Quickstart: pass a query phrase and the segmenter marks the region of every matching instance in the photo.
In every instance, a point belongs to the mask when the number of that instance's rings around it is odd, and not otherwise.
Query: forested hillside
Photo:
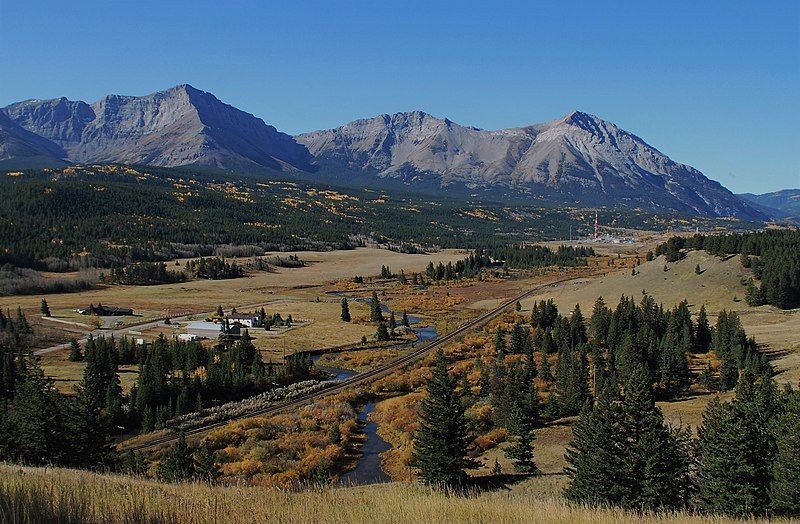
[[[579,208],[547,209],[424,197],[404,192],[368,189],[340,189],[298,181],[280,181],[257,177],[160,168],[143,168],[113,165],[92,165],[50,170],[10,172],[0,176],[0,264],[60,271],[85,267],[117,267],[140,261],[156,261],[179,257],[214,255],[215,247],[225,245],[250,246],[249,254],[288,249],[329,249],[354,247],[369,239],[400,248],[411,243],[426,247],[473,247],[490,239],[533,240],[557,238],[590,233],[595,213]],[[673,222],[674,216],[644,214],[630,211],[604,211],[599,218],[607,226],[661,229]],[[696,218],[684,221],[687,227],[724,223],[717,220]]]

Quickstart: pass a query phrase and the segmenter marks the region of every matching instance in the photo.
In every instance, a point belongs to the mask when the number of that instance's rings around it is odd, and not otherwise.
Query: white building
[[[201,338],[214,339],[218,338],[221,333],[223,328],[223,324],[210,322],[198,321],[196,322],[190,322],[187,327],[187,335],[192,336],[196,339]]]
[[[217,339],[223,332],[224,328],[224,324],[211,322],[199,321],[197,322],[190,322],[187,327],[187,336],[193,336],[193,340],[204,338],[207,339]],[[231,325],[226,333],[226,334],[236,338],[241,335],[241,329],[235,325]]]
[[[249,328],[260,327],[261,325],[261,320],[260,315],[256,314],[237,314],[229,315],[229,320],[231,324],[235,323],[239,323],[241,326]]]

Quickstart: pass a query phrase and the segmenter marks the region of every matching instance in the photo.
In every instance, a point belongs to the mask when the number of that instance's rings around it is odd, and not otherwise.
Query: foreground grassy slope
[[[249,487],[215,487],[197,484],[167,485],[123,476],[103,475],[64,469],[22,468],[0,464],[0,522],[85,522],[108,523],[170,522],[184,524],[213,522],[224,523],[271,522],[275,523],[352,522],[376,524],[402,522],[490,522],[494,524],[563,522],[580,523],[642,522],[647,523],[672,522],[720,524],[735,521],[731,519],[678,513],[636,515],[619,510],[600,510],[568,506],[562,500],[501,491],[464,497],[450,497],[429,491],[417,485],[391,484],[355,488],[314,490],[291,492]]]

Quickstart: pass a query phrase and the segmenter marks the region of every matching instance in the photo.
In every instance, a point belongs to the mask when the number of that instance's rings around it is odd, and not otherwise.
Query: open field
[[[173,284],[150,286],[111,286],[83,292],[51,295],[46,296],[52,312],[58,318],[74,319],[74,314],[70,310],[93,303],[133,308],[135,313],[142,311],[152,315],[157,312],[156,318],[169,314],[173,316],[186,313],[212,311],[218,304],[227,309],[236,306],[266,302],[276,290],[285,290],[300,287],[311,287],[356,275],[374,275],[379,273],[381,265],[388,265],[394,272],[403,269],[408,273],[424,271],[428,263],[455,261],[464,257],[464,252],[460,250],[447,250],[431,254],[406,254],[380,249],[361,248],[352,250],[317,252],[294,252],[280,253],[281,256],[297,255],[309,265],[298,268],[277,268],[275,272],[258,272],[242,278],[226,280],[199,280]],[[31,314],[38,312],[41,295],[0,297],[0,307],[16,309],[18,305]]]
[[[294,492],[258,487],[226,487],[197,484],[167,485],[142,479],[53,468],[21,468],[17,466],[0,465],[0,522],[71,522],[126,523],[167,522],[189,524],[213,522],[234,524],[258,522],[293,523],[364,523],[431,522],[552,523],[561,522],[602,524],[628,522],[653,523],[690,523],[723,524],[743,521],[719,517],[691,515],[687,513],[635,514],[616,509],[591,509],[568,505],[559,498],[538,496],[525,489],[509,492],[504,489],[465,496],[451,496],[433,492],[416,484],[398,483],[354,488],[322,489]]]
[[[226,280],[200,280],[174,284],[147,286],[110,286],[84,292],[45,295],[55,321],[48,321],[38,318],[41,295],[0,297],[0,308],[14,310],[20,305],[33,323],[47,327],[39,331],[48,333],[36,347],[47,347],[47,342],[62,343],[73,337],[80,338],[90,331],[72,323],[86,324],[89,318],[74,312],[76,308],[98,303],[133,308],[137,317],[121,317],[127,331],[138,337],[152,338],[163,332],[167,335],[180,331],[185,333],[185,321],[180,321],[177,328],[160,324],[140,330],[130,325],[181,315],[198,314],[198,320],[221,304],[227,311],[236,306],[263,304],[268,313],[280,312],[285,318],[288,313],[295,318],[311,319],[310,323],[285,331],[287,353],[303,349],[337,346],[358,342],[364,334],[370,339],[375,333],[375,326],[355,322],[347,324],[340,321],[340,306],[337,300],[325,296],[322,285],[357,275],[376,275],[382,265],[389,265],[395,272],[404,269],[407,273],[423,271],[430,261],[445,263],[463,258],[464,254],[461,250],[447,250],[429,255],[405,254],[382,249],[362,248],[341,251],[280,253],[282,256],[297,255],[309,265],[298,268],[279,268],[274,272],[257,272],[243,278]],[[42,359],[46,373],[56,378],[58,388],[69,392],[73,383],[80,378],[84,364],[67,361],[68,349],[59,349]],[[283,351],[283,336],[275,337],[254,331],[257,346],[265,351],[264,359],[277,358]],[[354,321],[366,315],[366,305],[351,302],[350,306]],[[121,373],[122,386],[129,386],[135,379],[135,373]]]

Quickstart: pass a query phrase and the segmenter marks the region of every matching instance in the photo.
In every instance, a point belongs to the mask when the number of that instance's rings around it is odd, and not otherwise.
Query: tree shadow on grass
[[[502,473],[500,474],[469,477],[465,483],[463,491],[465,495],[499,491],[509,491],[513,485],[517,484],[530,478],[544,475],[540,473],[532,474],[510,473]]]

